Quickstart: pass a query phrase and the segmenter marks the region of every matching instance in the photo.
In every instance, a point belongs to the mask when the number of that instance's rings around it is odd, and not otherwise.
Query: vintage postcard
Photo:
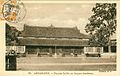
[[[117,1],[92,1],[88,0],[82,1],[78,0],[74,1],[70,0],[65,1],[53,0],[54,1],[48,0],[45,1],[41,0],[0,0],[0,34],[1,32],[0,41],[1,49],[0,47],[1,54],[0,52],[1,57],[0,62],[0,69],[1,76],[17,76],[15,75],[24,76],[61,76],[106,76],[104,75],[111,76],[119,76],[119,60],[120,58],[118,48],[119,50],[119,30],[118,32],[119,24],[119,16],[120,2],[116,0]]]

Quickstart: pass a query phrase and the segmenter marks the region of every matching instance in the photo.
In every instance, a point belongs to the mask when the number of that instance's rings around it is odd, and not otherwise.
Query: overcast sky
[[[25,23],[33,26],[50,26],[51,24],[56,27],[73,27],[77,26],[81,33],[87,34],[86,33],[84,29],[85,29],[85,26],[88,22],[88,18],[92,15],[92,11],[91,11],[94,5],[95,7],[95,4],[91,3],[54,3],[56,4],[50,3],[25,3],[25,8],[26,6],[27,11],[25,19],[21,22],[21,25],[20,22],[18,26],[17,24],[17,28],[21,30],[22,30],[23,26],[21,26]]]

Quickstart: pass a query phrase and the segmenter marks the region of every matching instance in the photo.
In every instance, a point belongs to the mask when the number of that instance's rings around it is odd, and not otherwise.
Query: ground
[[[35,71],[115,71],[116,69],[116,59],[111,57],[110,58],[94,57],[19,57],[21,58],[17,58],[17,70],[20,71],[29,71],[27,70],[32,71],[32,70]]]

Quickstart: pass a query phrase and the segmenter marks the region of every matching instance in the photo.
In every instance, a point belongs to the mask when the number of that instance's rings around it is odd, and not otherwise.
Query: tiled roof
[[[35,45],[48,46],[88,46],[88,41],[86,40],[80,40],[78,39],[79,40],[66,39],[67,40],[63,39],[58,39],[60,40],[56,39],[58,40],[54,39],[36,39],[38,38],[34,39],[27,38],[23,38],[21,39],[20,40],[20,45],[33,45],[31,46]]]
[[[25,25],[24,28],[23,33],[22,31],[22,36],[25,37],[36,37],[51,38],[76,38],[83,39],[87,39],[90,37],[87,35],[85,35],[81,33],[80,32],[77,28],[68,28],[54,27],[46,27],[32,26]]]

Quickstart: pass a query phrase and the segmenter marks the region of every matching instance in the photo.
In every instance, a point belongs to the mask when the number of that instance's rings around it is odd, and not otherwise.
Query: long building
[[[89,43],[88,45],[89,36],[84,34],[80,33],[80,30],[77,29],[77,27],[70,28],[56,27],[52,26],[52,25],[48,27],[44,27],[34,26],[24,25],[24,30],[22,32],[21,36],[19,38],[20,42],[20,46],[24,46],[25,53],[28,55],[43,56],[43,55],[48,56],[80,56],[86,54],[86,52],[91,51],[99,51],[101,53],[109,53],[116,52],[116,39],[114,42],[113,40],[111,46],[111,50],[110,52],[108,46],[102,47],[90,47]]]

